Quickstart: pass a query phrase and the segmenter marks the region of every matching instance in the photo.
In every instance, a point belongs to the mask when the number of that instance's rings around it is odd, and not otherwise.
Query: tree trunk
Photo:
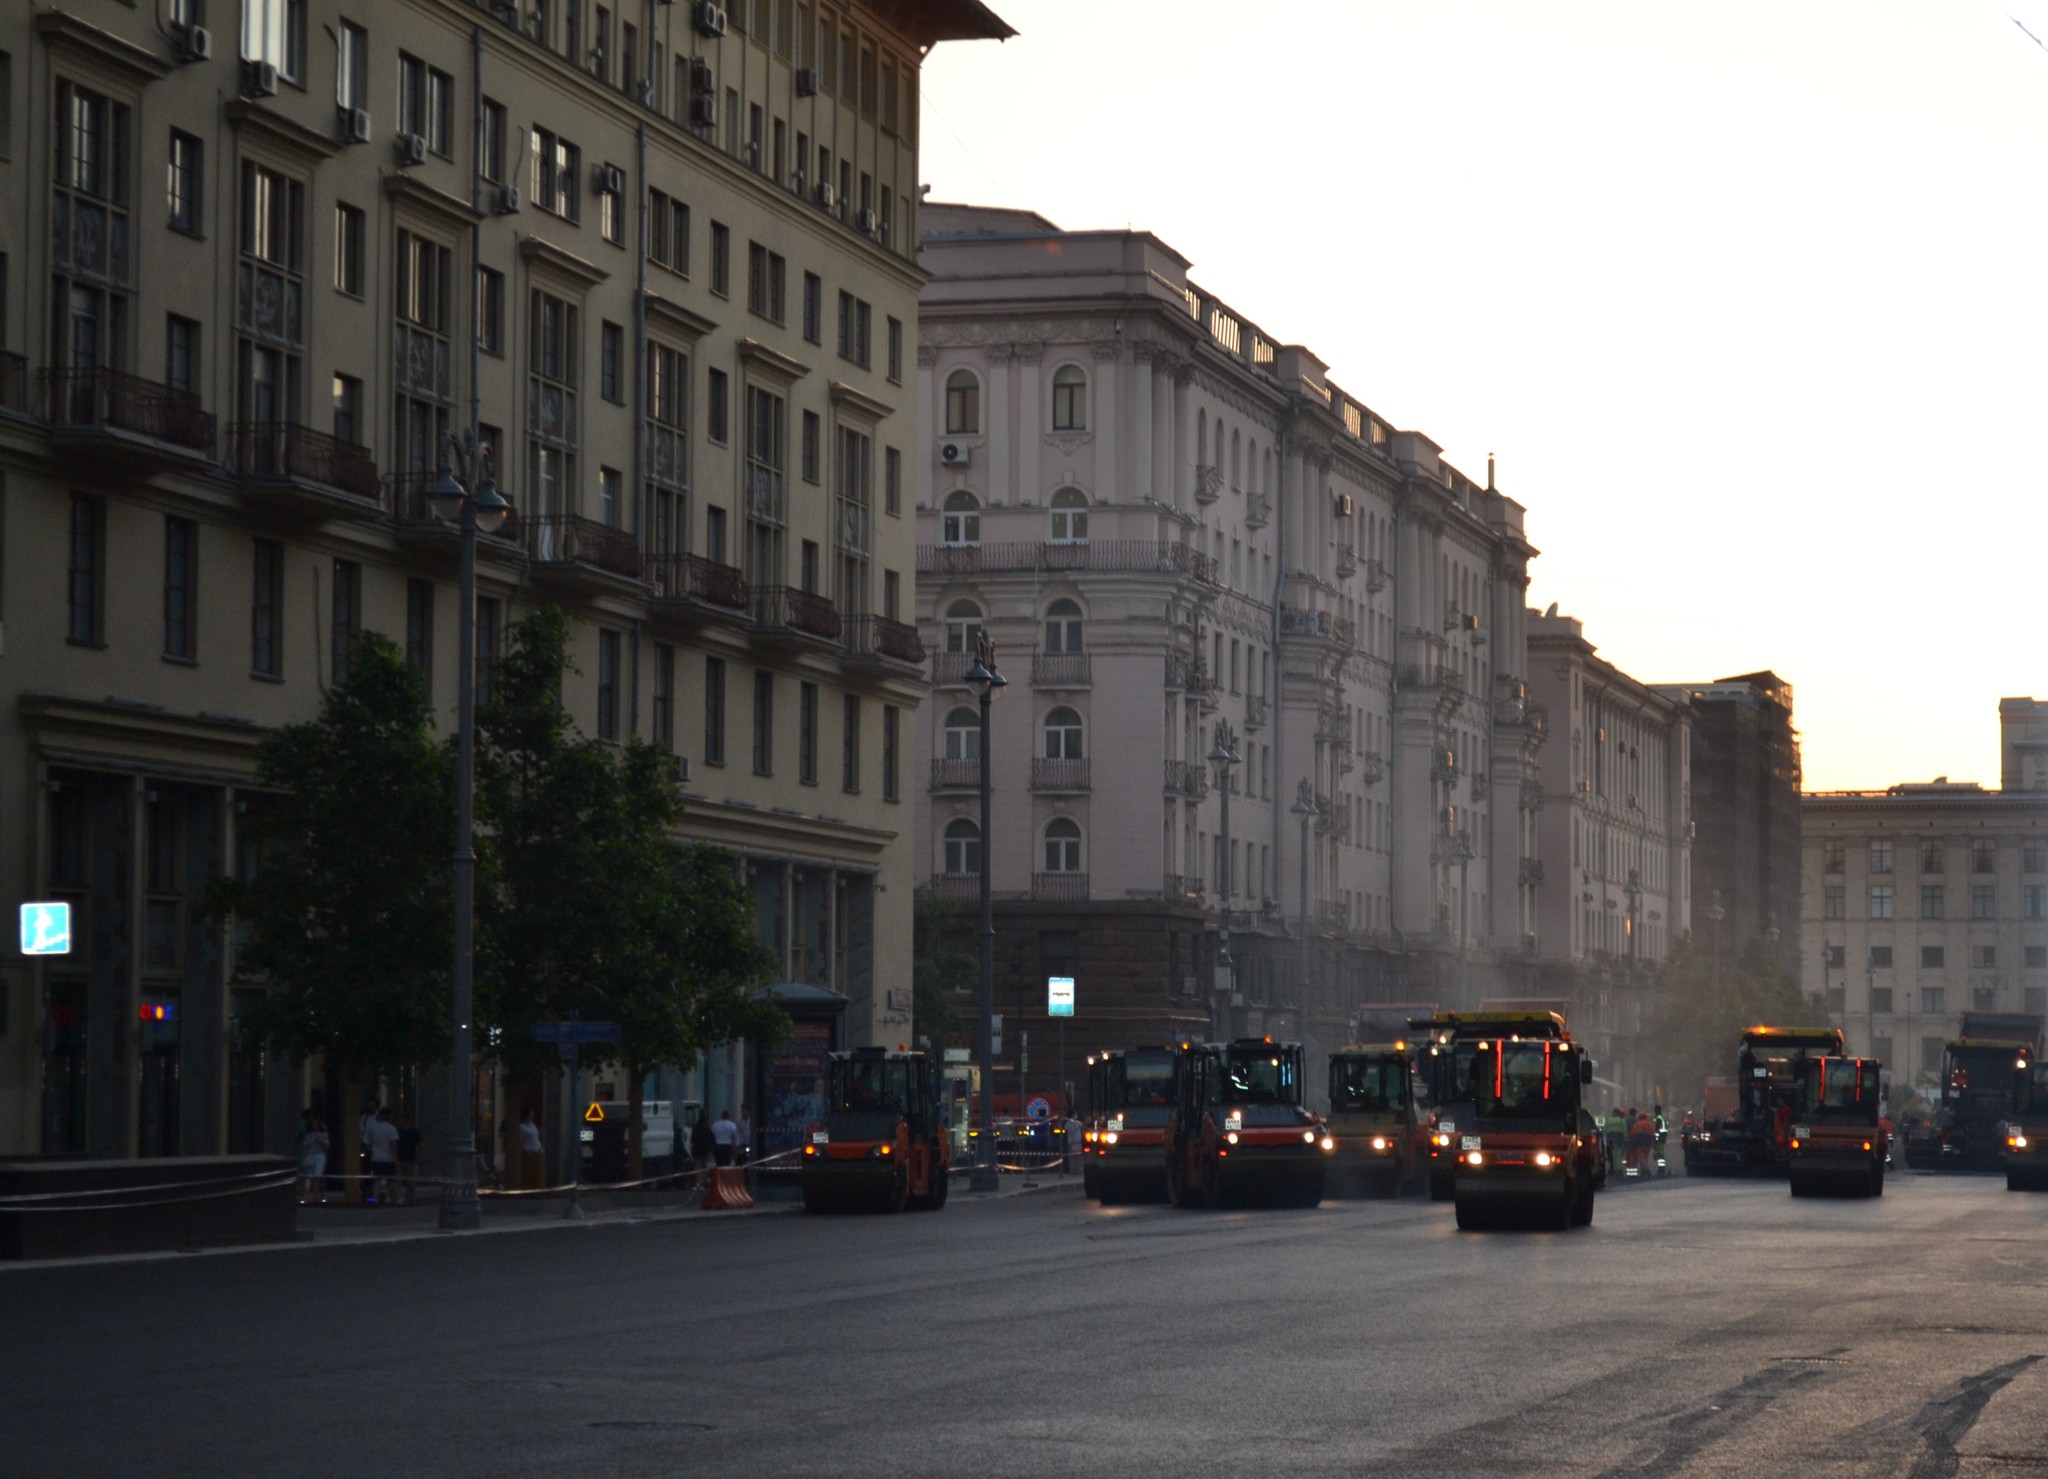
[[[644,1074],[629,1069],[629,1089],[625,1179],[629,1182],[641,1180],[643,1165],[643,1140],[642,1121],[644,1097]]]

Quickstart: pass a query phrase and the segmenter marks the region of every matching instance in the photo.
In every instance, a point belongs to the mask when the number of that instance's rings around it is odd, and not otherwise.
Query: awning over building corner
[[[771,983],[754,991],[755,999],[773,1000],[786,1008],[811,1013],[828,1011],[836,1013],[843,1012],[850,1002],[849,997],[825,987],[807,983],[782,981]]]
[[[923,47],[944,41],[983,39],[1005,40],[1018,33],[980,0],[871,0],[872,7],[881,18],[898,27]]]

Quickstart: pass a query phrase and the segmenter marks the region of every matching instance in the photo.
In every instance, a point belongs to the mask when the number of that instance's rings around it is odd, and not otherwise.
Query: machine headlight
[[[1320,1148],[1326,1152],[1334,1152],[1336,1145],[1335,1139],[1325,1134],[1320,1141]]]
[[[1104,1144],[1111,1145],[1118,1143],[1119,1135],[1113,1131],[1106,1131],[1100,1136],[1101,1140]]]
[[[1537,1151],[1533,1158],[1534,1164],[1540,1168],[1547,1168],[1556,1163],[1556,1157],[1546,1151]]]
[[[1801,1140],[1795,1137],[1790,1140],[1790,1148],[1794,1150],[1800,1149],[1802,1144]]]
[[[1233,1130],[1226,1132],[1225,1139],[1228,1144],[1234,1145],[1239,1142],[1239,1133]]]
[[[1447,1148],[1451,1141],[1451,1136],[1447,1133],[1437,1133],[1432,1138],[1433,1143],[1437,1146]]]
[[[2029,1142],[2024,1134],[2016,1132],[2008,1137],[2008,1145],[2014,1149],[2026,1149]]]
[[[1384,1153],[1390,1148],[1390,1143],[1386,1137],[1374,1137],[1370,1145],[1374,1151]]]
[[[1480,1167],[1483,1163],[1483,1154],[1477,1150],[1466,1153],[1464,1158],[1467,1164],[1474,1167]]]
[[[1311,1131],[1304,1131],[1304,1143],[1314,1144],[1317,1138],[1315,1132]]]

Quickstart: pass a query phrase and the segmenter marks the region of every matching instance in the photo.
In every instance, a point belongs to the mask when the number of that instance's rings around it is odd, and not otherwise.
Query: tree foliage
[[[1795,978],[1774,966],[1770,943],[1760,938],[1751,940],[1737,958],[1717,965],[1713,957],[1682,941],[1662,968],[1656,989],[1658,1005],[1644,1017],[1641,1047],[1645,1062],[1671,1103],[1698,1103],[1706,1078],[1733,1074],[1741,1031],[1756,1025],[1793,1026],[1827,1025],[1831,1020],[1823,997],[1803,990]]]
[[[940,1051],[950,1044],[960,1025],[947,994],[977,984],[978,957],[949,948],[948,934],[962,913],[928,886],[916,890],[913,915],[913,1035],[928,1041],[933,1051]]]
[[[319,1053],[344,1069],[375,1072],[446,1057],[451,1041],[449,1010],[454,814],[453,757],[434,735],[430,704],[419,676],[386,638],[366,632],[352,645],[348,679],[326,696],[319,719],[286,728],[265,740],[258,753],[257,785],[274,793],[250,811],[243,828],[260,861],[252,877],[220,879],[209,902],[213,911],[234,914],[238,928],[237,974],[266,979],[271,989],[250,1016],[250,1028],[274,1049],[301,1059]]]

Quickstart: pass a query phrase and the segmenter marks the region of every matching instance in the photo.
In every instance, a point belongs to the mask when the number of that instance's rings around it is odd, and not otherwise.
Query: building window
[[[302,400],[300,351],[304,342],[302,275],[305,256],[304,183],[246,161],[242,171],[242,236],[237,288],[236,325],[237,329],[236,404],[238,420],[251,427],[268,428],[298,420]],[[259,464],[282,456],[276,441],[260,437],[255,448]]]
[[[948,606],[944,622],[944,636],[945,652],[963,654],[975,652],[983,629],[982,613],[974,601],[961,599]]]
[[[2023,917],[2029,920],[2037,920],[2048,919],[2048,885],[2028,884],[2022,888]]]
[[[1922,874],[1941,874],[1945,869],[1945,858],[1943,845],[1939,843],[1922,844],[1920,851]]]
[[[434,607],[434,583],[429,579],[409,578],[407,582],[407,598],[405,640],[405,660],[419,676],[426,691],[431,695]]]
[[[1080,431],[1087,429],[1087,378],[1079,367],[1065,364],[1054,372],[1052,383],[1052,430],[1057,431]]]
[[[105,572],[105,500],[90,495],[74,494],[71,499],[69,543],[68,594],[68,639],[73,642],[95,645],[102,644]]]
[[[338,202],[335,208],[335,263],[334,286],[341,292],[357,297],[363,296],[365,214],[359,208]]]
[[[623,326],[607,321],[601,323],[600,346],[600,391],[605,400],[622,405],[624,396],[622,368],[623,352]]]
[[[1945,1012],[1945,987],[1923,987],[1921,993],[1921,1012],[1929,1014],[1940,1014]]]
[[[815,484],[821,482],[821,419],[816,412],[805,410],[802,415],[800,456],[801,474],[806,482]]]
[[[857,695],[846,693],[843,697],[842,730],[842,789],[849,793],[858,793],[860,789],[860,753],[861,701]]]
[[[477,706],[489,705],[492,700],[495,671],[499,659],[502,627],[502,605],[496,597],[480,597],[477,603],[475,627],[476,650],[474,660]]]
[[[1074,874],[1082,871],[1082,837],[1079,825],[1069,818],[1057,818],[1046,825],[1043,838],[1044,871],[1048,873]]]
[[[838,434],[835,472],[836,494],[837,596],[841,612],[850,617],[865,615],[871,610],[871,569],[873,546],[872,513],[872,441],[866,434],[842,425]]]
[[[2028,840],[2022,845],[2022,868],[2025,873],[2037,873],[2048,872],[2048,841]]]
[[[397,473],[424,480],[439,466],[441,443],[449,428],[452,406],[451,362],[453,254],[447,246],[403,229],[396,236],[393,314],[392,431]]]
[[[805,272],[803,282],[803,317],[802,330],[804,339],[811,344],[822,344],[822,280],[817,274]]]
[[[1945,968],[1945,947],[1940,945],[1923,945],[1920,950],[1920,968],[1924,970],[1940,970]]]
[[[712,441],[723,444],[729,440],[729,378],[724,370],[713,368],[708,373],[706,420],[707,434]]]
[[[1844,872],[1845,864],[1845,843],[1839,839],[1828,839],[1823,842],[1823,871],[1831,874]]]
[[[536,208],[571,222],[579,220],[578,195],[581,160],[580,148],[548,130],[535,128],[533,134],[531,195]]]
[[[675,650],[670,644],[656,644],[650,719],[652,741],[663,753],[672,753],[674,748],[673,722]]]
[[[1846,947],[1842,945],[1831,945],[1824,946],[1824,964],[1826,968],[1843,969],[1845,964]]]
[[[688,275],[690,263],[690,207],[685,203],[657,190],[650,190],[649,195],[648,222],[649,256],[654,262],[680,274]]]
[[[294,82],[302,81],[304,73],[306,34],[306,0],[243,0],[241,54],[243,60],[271,63],[282,77]]]
[[[1937,920],[1944,918],[1945,893],[1943,885],[1923,885],[1920,890],[1920,914],[1922,919]]]
[[[175,129],[170,132],[168,175],[168,198],[169,224],[172,229],[195,236],[200,234],[203,220],[203,143],[196,137]]]
[[[957,490],[946,497],[942,510],[941,543],[945,545],[962,546],[978,545],[980,532],[979,503],[974,494],[965,490]]]
[[[198,568],[198,540],[196,524],[186,518],[166,517],[164,526],[163,657],[172,661],[191,662],[196,659],[196,607]]]
[[[1088,536],[1087,497],[1077,489],[1065,488],[1055,492],[1050,501],[1050,541],[1054,543],[1086,543]]]
[[[1972,844],[1972,873],[1987,874],[1995,872],[1995,847],[1990,841],[1980,841]]]
[[[1877,1014],[1890,1014],[1893,1010],[1893,987],[1871,987],[1870,992],[1870,1011]]]
[[[601,742],[617,743],[620,735],[620,700],[621,634],[614,630],[600,628],[598,634],[596,735]]]
[[[342,19],[338,24],[336,71],[336,103],[343,110],[367,109],[369,105],[368,38],[366,28]]]
[[[948,761],[963,762],[978,761],[980,756],[980,726],[978,716],[974,710],[963,706],[954,708],[947,713],[943,727],[944,756]]]
[[[339,441],[354,446],[363,445],[362,404],[362,381],[355,377],[338,374],[332,378],[332,412],[333,434]]]
[[[869,303],[842,291],[838,299],[839,310],[837,351],[840,357],[866,368],[871,364],[871,330],[872,308]]]
[[[884,508],[887,515],[900,517],[902,505],[902,459],[900,449],[889,447],[884,449]]]
[[[818,688],[814,683],[802,682],[799,686],[799,779],[802,784],[817,785],[817,754]]]
[[[1996,918],[1995,894],[1995,885],[1973,885],[1971,889],[1971,919],[1976,920],[1988,920]]]
[[[882,766],[882,781],[883,797],[886,802],[900,801],[899,769],[900,711],[896,706],[886,705],[883,709]]]
[[[729,296],[730,291],[731,249],[729,227],[714,220],[711,225],[711,289],[716,295]]]
[[[333,561],[330,621],[330,668],[333,686],[340,687],[348,682],[352,644],[361,626],[361,566],[356,562],[338,559]]]
[[[1078,653],[1083,650],[1083,618],[1079,605],[1071,599],[1061,598],[1048,605],[1044,625],[1044,651],[1048,654],[1065,654]]]
[[[774,676],[770,672],[756,671],[754,681],[753,704],[753,770],[756,775],[767,776],[773,773]]]
[[[479,168],[484,179],[494,185],[508,184],[505,163],[506,146],[509,136],[508,114],[504,105],[487,97],[482,104],[483,124]]]
[[[979,829],[974,823],[965,819],[955,819],[947,824],[943,836],[943,871],[947,876],[962,877],[978,877],[982,869],[982,850]]]
[[[602,181],[597,192],[600,211],[599,225],[601,234],[606,241],[616,246],[623,246],[625,242],[625,213],[622,193],[605,187]]]
[[[598,520],[608,527],[618,528],[623,501],[623,478],[620,470],[603,466],[599,471],[598,494]]]
[[[1893,844],[1889,841],[1873,841],[1869,847],[1869,871],[1873,874],[1890,874],[1893,870]]]
[[[1971,946],[1971,965],[1973,969],[1994,969],[1996,965],[1996,945],[1985,944]]]
[[[2024,966],[2029,969],[2041,969],[2048,968],[2048,945],[2026,945],[2024,949]]]
[[[1872,885],[1869,890],[1869,918],[1888,920],[1894,918],[1894,891],[1890,885]]]
[[[453,81],[450,75],[429,66],[420,59],[401,53],[399,60],[399,133],[422,136],[429,150],[438,156],[447,157],[451,154]]]
[[[970,370],[959,369],[952,372],[947,379],[945,393],[945,426],[948,434],[978,434],[980,430],[979,403],[979,381]]]
[[[282,659],[283,585],[283,549],[278,542],[257,538],[253,547],[251,614],[251,651],[250,662],[252,675],[273,679],[281,677]]]
[[[707,658],[705,662],[703,755],[706,764],[723,766],[725,759],[726,664],[722,658]]]
[[[755,241],[749,243],[749,259],[748,307],[750,312],[779,324],[785,320],[786,260]]]
[[[200,324],[196,321],[176,315],[168,315],[166,323],[166,360],[165,383],[171,390],[196,395],[199,381],[199,346]]]
[[[1047,714],[1043,726],[1043,757],[1048,760],[1079,760],[1083,758],[1083,725],[1077,710],[1063,706],[1052,710]]]
[[[1868,968],[1873,969],[1891,969],[1893,965],[1893,947],[1889,945],[1874,945],[1869,947],[1868,956]]]
[[[542,518],[556,517],[569,510],[575,475],[577,377],[576,372],[577,309],[574,305],[538,290],[532,292],[529,391],[530,423],[528,490],[532,513]]]

